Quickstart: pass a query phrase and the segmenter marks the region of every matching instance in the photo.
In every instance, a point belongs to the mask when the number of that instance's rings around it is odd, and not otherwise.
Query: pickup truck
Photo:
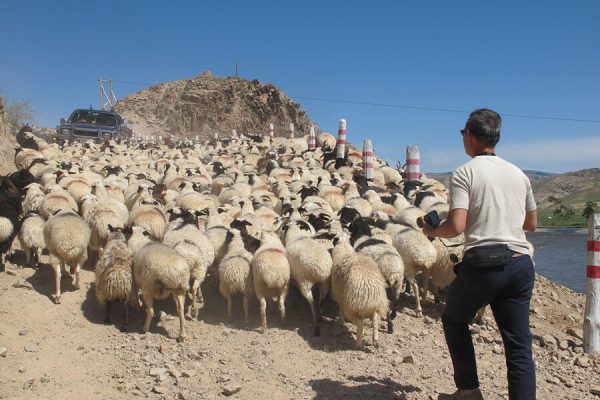
[[[108,139],[112,139],[125,138],[128,130],[126,125],[120,115],[114,112],[101,110],[89,109],[75,109],[67,120],[61,117],[60,124],[56,129],[58,139],[65,139],[71,142],[76,140],[79,141],[92,140],[96,142],[101,142]]]

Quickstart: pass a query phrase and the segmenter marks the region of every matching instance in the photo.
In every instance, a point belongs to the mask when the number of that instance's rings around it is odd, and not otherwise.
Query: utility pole
[[[100,109],[105,110],[107,105],[110,109],[116,104],[117,100],[112,87],[112,80],[104,80],[100,77],[98,81],[99,82],[100,100]],[[109,93],[105,90],[104,86],[105,82],[109,84]]]
[[[236,61],[235,68],[236,73],[235,75],[237,81],[239,78],[239,76],[238,65]]]

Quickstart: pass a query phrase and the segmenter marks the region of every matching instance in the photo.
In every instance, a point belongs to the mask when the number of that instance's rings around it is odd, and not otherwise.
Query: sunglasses
[[[468,130],[464,129],[461,129],[460,131],[461,135],[465,136],[464,135],[464,133]]]

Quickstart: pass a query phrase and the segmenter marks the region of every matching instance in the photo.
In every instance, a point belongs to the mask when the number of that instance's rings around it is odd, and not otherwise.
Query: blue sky
[[[0,94],[14,101],[31,99],[39,126],[53,126],[76,107],[98,106],[97,77],[126,81],[157,83],[193,77],[206,69],[219,76],[234,75],[237,61],[241,77],[274,83],[299,103],[323,130],[336,132],[338,118],[348,119],[348,139],[359,146],[364,138],[372,138],[376,153],[389,160],[404,159],[407,144],[419,146],[424,171],[449,171],[466,161],[459,133],[468,114],[325,102],[302,99],[308,97],[462,110],[489,107],[501,113],[600,120],[600,1],[511,1],[495,2],[473,1],[222,1],[53,1],[1,0],[0,5]],[[526,169],[561,172],[599,166],[600,123],[505,117],[498,154]],[[117,83],[114,88],[119,99],[145,86]]]

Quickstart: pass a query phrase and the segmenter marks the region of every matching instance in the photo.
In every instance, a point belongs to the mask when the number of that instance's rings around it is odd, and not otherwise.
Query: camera
[[[440,223],[440,219],[438,214],[435,210],[428,213],[424,216],[424,221],[429,225],[434,228],[434,229],[438,227]],[[422,224],[418,218],[417,223],[417,225],[421,228],[423,227]]]

